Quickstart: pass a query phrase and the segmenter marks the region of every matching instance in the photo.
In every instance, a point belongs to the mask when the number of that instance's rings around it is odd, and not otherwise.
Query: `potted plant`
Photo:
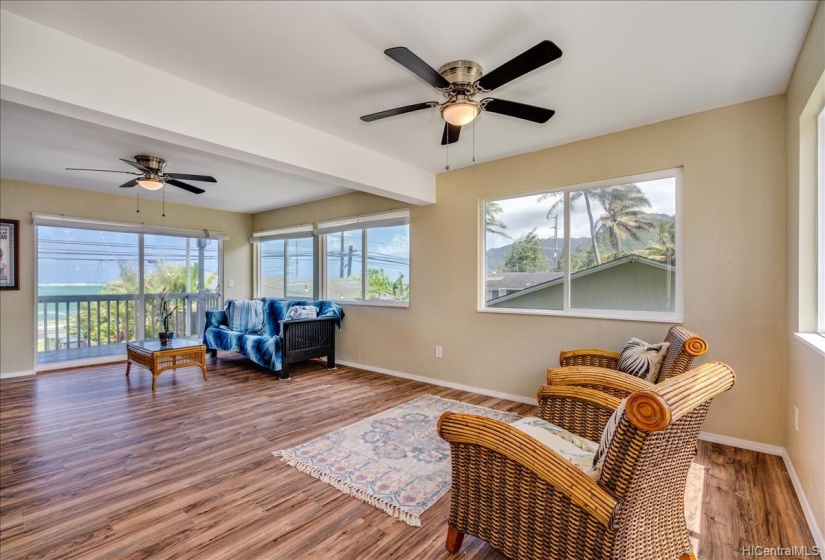
[[[162,345],[168,344],[174,338],[174,333],[170,331],[169,322],[171,316],[181,307],[177,306],[170,310],[170,306],[169,302],[167,289],[165,287],[160,294],[160,303],[158,313],[158,318],[162,328],[161,332],[158,333],[159,339]]]

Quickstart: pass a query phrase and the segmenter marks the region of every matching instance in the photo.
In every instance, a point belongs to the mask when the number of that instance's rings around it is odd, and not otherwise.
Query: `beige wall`
[[[816,116],[825,103],[825,4],[820,2],[795,68],[786,94],[787,136],[787,328],[784,336],[787,342],[784,444],[821,531],[825,528],[825,357],[795,337],[793,333],[801,331],[813,332],[816,325],[816,152]],[[799,408],[799,432],[794,427],[794,406]]]
[[[224,291],[226,297],[246,298],[251,295],[251,276],[250,272],[251,250],[248,241],[251,219],[250,215],[186,206],[166,204],[166,219],[161,217],[161,203],[142,199],[140,221],[136,213],[134,199],[122,196],[95,193],[0,179],[0,218],[20,220],[20,291],[0,291],[0,374],[34,370],[34,322],[35,290],[34,283],[35,261],[34,234],[31,217],[32,212],[45,213],[112,221],[158,225],[195,229],[206,227],[226,233],[231,239],[224,243],[225,285],[231,278],[236,286]]]
[[[708,358],[729,362],[738,372],[737,386],[713,406],[705,430],[781,446],[783,433],[783,343],[785,330],[784,235],[785,136],[784,97],[776,96],[555,148],[438,175],[436,205],[411,208],[411,300],[410,309],[346,306],[347,317],[341,339],[339,359],[532,398],[561,349],[593,345],[618,349],[631,336],[661,341],[668,325],[657,323],[484,313],[476,311],[478,272],[478,198],[483,198],[684,166],[685,324],[708,338],[710,346]],[[351,194],[252,216],[253,231],[396,208],[401,204],[363,194]],[[443,345],[444,359],[434,359],[434,345]]]

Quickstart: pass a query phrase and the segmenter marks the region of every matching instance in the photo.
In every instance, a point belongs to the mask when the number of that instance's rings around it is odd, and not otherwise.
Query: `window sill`
[[[808,346],[823,356],[825,356],[825,337],[818,334],[810,333],[794,333],[794,336]]]
[[[401,301],[387,301],[375,300],[365,301],[343,300],[329,300],[341,306],[354,306],[375,307],[398,308],[409,308],[409,302]]]
[[[507,308],[501,308],[479,307],[478,311],[484,313],[528,315],[586,318],[605,320],[618,320],[644,322],[656,322],[682,324],[685,319],[675,313],[657,313],[653,312],[632,314],[627,312],[614,312],[602,310],[587,310],[581,309],[565,311],[559,310],[542,310]]]

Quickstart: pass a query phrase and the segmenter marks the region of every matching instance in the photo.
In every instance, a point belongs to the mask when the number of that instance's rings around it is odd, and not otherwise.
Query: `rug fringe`
[[[356,498],[396,518],[413,527],[421,527],[420,517],[416,514],[405,511],[393,504],[387,502],[330,474],[322,471],[308,464],[295,456],[287,455],[288,449],[272,452],[273,457],[278,457],[288,465],[334,487],[343,493]]]
[[[490,408],[465,402],[438,396],[434,395],[426,394],[418,398],[427,397],[447,402],[460,404],[466,406],[484,410],[492,410],[499,413],[508,415],[516,419],[520,419],[521,417],[519,414]],[[407,401],[409,402],[413,402],[418,399],[414,399],[413,401]]]

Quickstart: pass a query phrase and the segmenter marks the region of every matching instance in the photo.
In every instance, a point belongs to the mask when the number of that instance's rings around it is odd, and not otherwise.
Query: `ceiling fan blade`
[[[122,173],[134,175],[142,175],[142,173],[138,173],[129,171],[113,170],[92,169],[82,168],[64,168],[67,170],[91,171],[107,172]]]
[[[461,126],[455,125],[445,122],[445,124],[441,142],[441,145],[445,145],[454,143],[458,141],[460,133]]]
[[[188,184],[177,180],[172,178],[168,178],[165,182],[195,194],[200,194],[205,192],[205,190]]]
[[[425,102],[396,108],[371,114],[360,117],[362,121],[371,122],[385,118],[429,108],[435,107],[439,104],[436,102]]]
[[[475,83],[477,88],[482,91],[489,92],[562,56],[562,51],[551,41],[545,40],[500,66],[482,77]]]
[[[190,174],[176,173],[165,173],[164,177],[175,179],[184,179],[188,180],[208,182],[213,183],[217,183],[216,179],[210,176]]]
[[[137,163],[123,158],[119,158],[121,162],[122,161],[128,164],[145,173],[155,174],[154,173],[156,172],[152,170]]]
[[[488,112],[496,113],[537,123],[545,123],[555,114],[554,110],[547,109],[539,107],[506,100],[490,98],[486,98],[481,101],[482,109]]]
[[[119,186],[119,188],[128,188],[135,187],[138,183],[137,179],[133,179]]]
[[[421,78],[435,88],[448,88],[451,84],[445,78],[411,51],[405,47],[394,47],[384,51],[385,55],[391,58]]]

